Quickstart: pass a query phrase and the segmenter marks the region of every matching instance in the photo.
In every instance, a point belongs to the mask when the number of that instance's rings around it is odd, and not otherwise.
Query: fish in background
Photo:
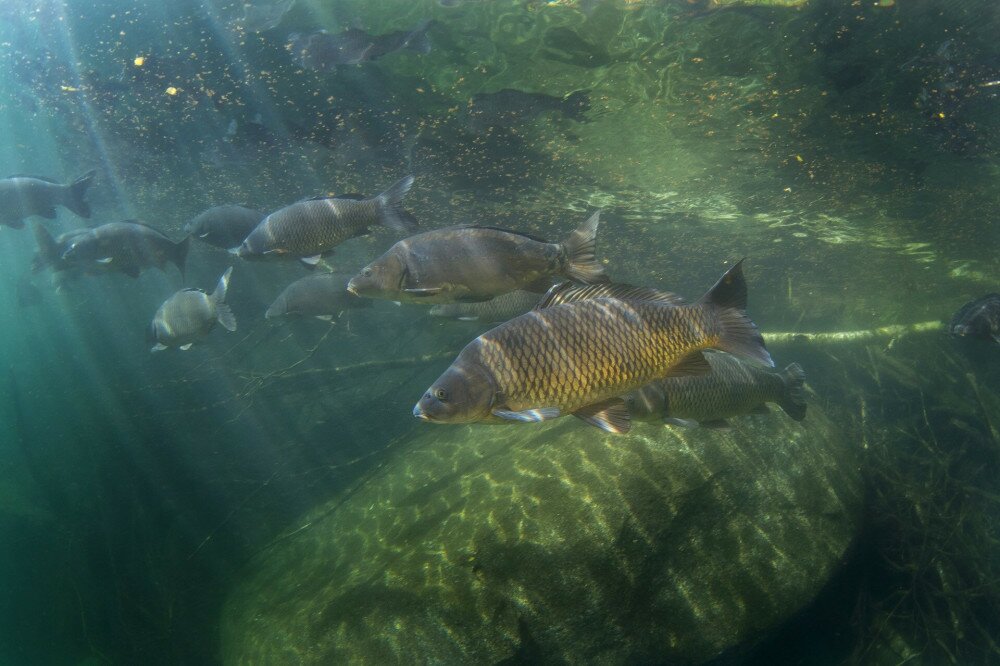
[[[954,315],[949,324],[948,329],[951,336],[979,339],[1000,343],[1000,294],[992,293],[966,304]]]
[[[483,226],[456,226],[425,232],[400,241],[351,279],[348,289],[357,295],[399,301],[434,303],[486,301],[498,295],[550,280],[557,275],[586,283],[607,281],[602,264],[596,258],[596,237],[600,214],[599,210],[560,243],[552,243],[524,233]]]
[[[465,321],[476,321],[484,323],[498,323],[506,321],[529,311],[535,307],[542,298],[543,294],[524,290],[516,290],[495,297],[487,301],[468,303],[448,303],[435,305],[430,309],[429,315]]]
[[[72,238],[61,256],[62,260],[75,264],[86,272],[102,269],[113,272],[120,272],[136,279],[144,268],[154,267],[163,270],[167,263],[174,263],[183,275],[190,240],[189,236],[176,243],[159,231],[133,219],[98,226]]]
[[[622,396],[655,380],[675,376],[694,376],[712,372],[703,351],[712,347],[773,366],[759,331],[746,313],[747,290],[740,262],[727,271],[699,302],[689,305],[676,305],[673,300],[621,300],[617,298],[595,298],[549,306],[544,298],[537,309],[488,331],[467,345],[448,369],[435,381],[415,406],[413,416],[437,423],[500,422],[535,422],[572,414],[592,425],[613,433],[627,433],[631,426],[630,415]]]
[[[749,414],[761,414],[770,413],[765,403],[775,403],[794,420],[802,421],[806,414],[804,371],[797,363],[790,364],[784,370],[776,372],[725,353],[708,351],[703,354],[711,367],[711,373],[692,377],[673,377],[657,381],[631,392],[624,397],[625,403],[633,419],[648,421],[661,420],[668,424],[685,426],[728,427],[727,418]]]
[[[380,35],[373,35],[355,27],[339,33],[333,34],[323,30],[305,34],[293,33],[288,36],[288,49],[297,63],[304,68],[316,71],[333,73],[339,65],[354,65],[375,60],[396,51],[407,50],[423,54],[430,53],[431,45],[427,32],[433,22],[426,19],[410,30],[396,31]]]
[[[325,273],[303,277],[288,285],[265,312],[265,319],[272,319],[291,316],[315,317],[319,319],[329,321],[346,310],[369,307],[373,304],[371,300],[357,297],[347,291],[346,285],[350,275],[331,273]]]
[[[583,90],[574,92],[564,97],[558,97],[542,93],[531,93],[513,89],[505,89],[492,93],[478,93],[471,98],[468,109],[468,129],[475,133],[481,133],[492,127],[514,128],[531,121],[545,112],[552,111],[560,113],[567,118],[580,122],[588,122],[585,113],[590,109],[589,90]]]
[[[155,343],[150,351],[159,351],[169,348],[190,349],[193,344],[206,336],[218,323],[232,333],[237,327],[235,316],[225,301],[232,269],[230,266],[221,277],[214,292],[209,294],[198,288],[188,288],[177,292],[165,301],[157,310],[149,330],[150,340]]]
[[[295,4],[296,0],[276,0],[272,2],[262,2],[258,1],[254,5],[246,1],[243,5],[243,16],[236,21],[237,26],[251,32],[263,32],[273,29],[279,25],[287,12],[291,10]]]
[[[284,258],[299,259],[308,265],[314,265],[338,245],[348,239],[367,233],[371,227],[379,224],[400,232],[410,232],[417,226],[411,215],[402,209],[402,201],[413,184],[414,176],[406,176],[378,196],[365,199],[353,194],[337,197],[321,197],[297,202],[271,213],[247,236],[236,251],[237,256],[247,259]]]
[[[35,215],[50,219],[56,218],[56,206],[63,206],[82,218],[90,218],[91,211],[85,195],[96,174],[96,170],[91,170],[70,184],[62,184],[46,177],[25,175],[16,175],[0,180],[0,225],[4,225],[17,229],[23,228],[25,218]]]
[[[210,208],[200,213],[184,226],[184,231],[205,243],[223,249],[228,249],[239,246],[242,242],[257,226],[267,214],[239,205],[223,205]]]

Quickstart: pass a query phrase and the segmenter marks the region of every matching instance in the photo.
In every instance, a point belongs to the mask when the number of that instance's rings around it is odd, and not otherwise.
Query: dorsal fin
[[[703,297],[699,302],[707,303],[724,308],[734,308],[738,310],[745,311],[747,307],[747,285],[742,270],[742,265],[746,258],[744,258],[731,267]]]
[[[558,284],[549,289],[545,295],[535,308],[536,310],[561,304],[599,298],[612,298],[620,300],[639,300],[660,302],[671,305],[684,305],[684,299],[676,294],[645,287],[636,287],[631,285],[619,283],[606,283],[587,285],[578,285],[572,282],[567,281]]]

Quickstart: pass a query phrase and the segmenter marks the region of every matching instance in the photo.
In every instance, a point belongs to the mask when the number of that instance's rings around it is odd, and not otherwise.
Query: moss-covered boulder
[[[429,426],[356,491],[306,515],[298,531],[261,555],[227,604],[222,628],[225,663],[494,663],[511,657],[583,663],[698,662],[761,636],[808,602],[835,568],[858,529],[861,494],[857,443],[850,441],[816,409],[799,425],[781,414],[747,417],[726,431],[638,425],[628,437],[611,436],[571,418],[540,426]]]

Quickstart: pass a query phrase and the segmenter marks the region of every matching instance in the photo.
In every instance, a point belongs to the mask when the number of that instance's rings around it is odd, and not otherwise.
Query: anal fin
[[[631,425],[630,415],[623,399],[618,397],[592,404],[578,410],[572,414],[589,424],[611,433],[622,434],[629,432]]]

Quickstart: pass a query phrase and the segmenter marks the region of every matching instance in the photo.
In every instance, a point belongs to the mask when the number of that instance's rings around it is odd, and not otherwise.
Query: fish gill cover
[[[738,663],[990,663],[998,659],[998,426],[998,348],[988,335],[947,335],[947,321],[998,288],[996,211],[1000,209],[1000,17],[992,1],[528,0],[137,1],[7,0],[0,7],[0,304],[0,397],[0,562],[0,661],[7,663],[196,663],[293,660],[608,661],[726,660]],[[747,255],[748,309],[779,369],[798,362],[806,376],[807,415],[798,423],[780,410],[706,420],[700,428],[637,422],[629,435],[608,434],[575,419],[501,426],[425,424],[411,417],[412,406],[468,343],[494,324],[431,317],[426,305],[369,300],[354,308],[346,281],[411,234],[470,224],[557,242],[599,209],[601,225],[592,256],[615,283],[673,292],[692,302],[736,260]],[[221,205],[267,214],[367,200],[411,175],[415,178],[392,223],[367,225],[301,256],[251,263],[225,252],[243,243],[256,212],[187,242],[185,225]],[[160,304],[192,287],[209,293],[232,265],[225,301],[240,324],[235,333],[214,325],[189,349],[150,354],[145,336]],[[328,272],[345,283],[311,295],[305,317],[265,317],[290,284]],[[584,416],[614,424],[626,407],[613,404]],[[521,421],[546,417],[554,406],[542,403],[516,412]],[[146,224],[110,241],[103,232],[129,219]],[[556,270],[525,289],[545,293]],[[495,260],[487,243],[469,249]]]

